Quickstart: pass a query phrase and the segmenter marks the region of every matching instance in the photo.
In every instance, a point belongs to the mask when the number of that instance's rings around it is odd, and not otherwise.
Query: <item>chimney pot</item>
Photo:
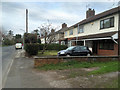
[[[95,10],[93,8],[93,11],[90,7],[86,12],[86,18],[87,18],[91,17],[95,15]]]
[[[62,28],[66,28],[67,26],[66,22],[65,24],[64,22],[62,25]]]

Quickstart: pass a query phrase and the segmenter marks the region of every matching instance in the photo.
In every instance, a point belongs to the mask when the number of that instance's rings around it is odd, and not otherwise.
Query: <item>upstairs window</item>
[[[110,17],[112,18],[105,19],[100,21],[100,29],[108,28],[113,27],[114,27],[114,17]]]
[[[73,30],[70,30],[69,33],[69,35],[73,35]]]
[[[65,33],[65,36],[67,36],[67,30]]]
[[[78,34],[83,33],[84,33],[84,31],[83,26],[79,26],[79,28],[77,28],[78,32]]]

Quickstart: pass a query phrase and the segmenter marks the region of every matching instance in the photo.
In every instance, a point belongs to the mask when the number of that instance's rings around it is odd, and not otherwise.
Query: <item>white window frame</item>
[[[72,28],[69,32],[69,35],[73,35],[73,29]]]
[[[67,31],[65,31],[65,36],[67,36]]]
[[[77,33],[80,34],[80,33],[84,33],[84,26],[79,26],[77,29]]]

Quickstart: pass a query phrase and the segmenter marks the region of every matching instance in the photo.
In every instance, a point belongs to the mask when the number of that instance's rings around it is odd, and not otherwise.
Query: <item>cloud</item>
[[[107,8],[113,4],[111,3],[105,3],[95,2],[91,3],[81,2],[21,2],[23,3],[19,2],[2,2],[2,21],[3,27],[7,30],[14,30],[14,33],[22,33],[24,32],[19,30],[21,29],[25,29],[25,9],[28,9],[29,11],[29,31],[35,30],[37,28],[42,24],[47,22],[47,20],[51,20],[49,21],[55,26],[61,26],[62,23],[67,23],[69,27],[70,26],[84,19],[85,19],[86,11],[87,8],[86,7],[87,4],[90,4],[90,7],[94,8],[97,14],[103,11],[109,9]]]

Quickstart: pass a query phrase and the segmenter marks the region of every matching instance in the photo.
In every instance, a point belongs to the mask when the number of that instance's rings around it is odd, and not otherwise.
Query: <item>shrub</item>
[[[38,48],[39,50],[38,46],[39,48],[39,44],[35,43],[29,43],[25,44],[25,51],[30,55],[37,55],[38,53]]]
[[[54,44],[50,44],[48,45],[46,50],[63,50],[67,48],[67,46],[66,45]],[[39,50],[43,50],[44,44],[39,44]]]
[[[25,33],[24,35],[24,39],[25,43],[37,43],[37,35],[35,34],[29,33]]]
[[[14,45],[15,43],[15,42],[12,38],[12,40],[6,38],[5,40],[4,38],[3,45]]]

